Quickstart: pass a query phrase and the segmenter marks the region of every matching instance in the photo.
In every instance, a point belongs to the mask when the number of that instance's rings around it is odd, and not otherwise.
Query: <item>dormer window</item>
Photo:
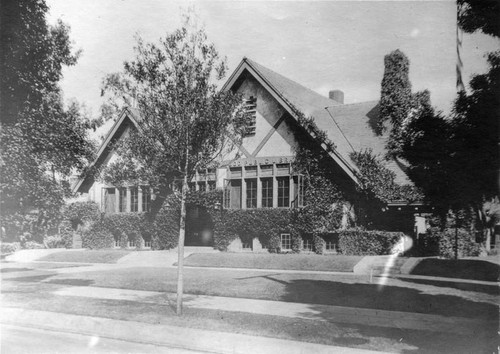
[[[250,96],[250,98],[245,100],[245,106],[246,124],[245,137],[253,136],[255,135],[256,125],[256,97],[252,96]]]

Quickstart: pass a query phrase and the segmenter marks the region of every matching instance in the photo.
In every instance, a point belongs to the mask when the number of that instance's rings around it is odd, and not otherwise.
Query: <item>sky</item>
[[[333,89],[343,90],[346,104],[380,99],[380,85],[384,70],[384,56],[394,50],[401,49],[410,59],[410,78],[413,92],[425,89],[430,90],[432,103],[437,109],[449,113],[456,94],[456,6],[455,1],[190,1],[145,0],[46,0],[50,8],[48,21],[53,24],[60,18],[71,27],[70,35],[74,48],[83,50],[76,66],[63,69],[64,77],[61,84],[66,99],[76,99],[86,105],[95,117],[103,101],[100,96],[102,79],[106,74],[122,71],[124,61],[133,59],[137,34],[146,41],[155,42],[180,26],[182,10],[193,4],[210,40],[227,60],[230,73],[245,56],[325,96]],[[464,82],[468,83],[472,75],[487,72],[485,53],[500,48],[500,40],[478,33],[472,35],[464,34],[462,52]]]

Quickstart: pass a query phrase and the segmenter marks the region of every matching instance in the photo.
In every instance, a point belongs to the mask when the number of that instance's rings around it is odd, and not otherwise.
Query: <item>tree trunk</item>
[[[186,156],[184,173],[182,189],[181,196],[181,209],[180,226],[178,244],[178,272],[177,289],[177,302],[176,311],[177,315],[182,315],[182,308],[183,286],[183,269],[184,247],[185,240],[186,220],[186,200],[188,185],[188,172],[189,151],[190,150],[186,149]]]
[[[187,174],[185,174],[183,181],[181,197],[181,209],[180,226],[178,244],[178,269],[177,276],[178,274],[177,285],[177,302],[176,311],[177,315],[182,315],[182,308],[183,286],[183,269],[184,247],[185,240],[186,218],[186,206],[187,178]]]

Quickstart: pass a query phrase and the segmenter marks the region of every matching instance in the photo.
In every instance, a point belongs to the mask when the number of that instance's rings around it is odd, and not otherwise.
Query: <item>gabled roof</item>
[[[140,116],[138,110],[128,107],[123,109],[120,115],[111,128],[103,141],[100,146],[95,159],[90,166],[90,171],[95,167],[99,168],[99,167],[106,159],[109,153],[110,143],[121,133],[120,129],[123,125],[124,121],[129,121],[137,128],[139,128],[138,122]],[[72,189],[73,192],[79,192],[82,187],[91,179],[94,177],[86,174],[79,179]]]
[[[329,138],[336,145],[335,154],[332,156],[353,180],[357,181],[357,167],[350,157],[350,152],[363,150],[369,148],[376,154],[385,155],[386,151],[385,147],[387,136],[380,136],[375,133],[375,127],[378,116],[378,102],[374,101],[345,105],[323,96],[263,66],[248,58],[244,58],[222,89],[231,89],[245,70],[251,73],[283,106],[296,119],[295,109],[297,109],[307,117],[313,117],[318,128],[326,132]],[[385,166],[395,173],[397,183],[410,183],[405,173],[403,164],[396,161],[389,161]]]
[[[350,157],[350,152],[372,149],[375,154],[384,155],[387,136],[380,136],[375,133],[375,127],[378,114],[378,102],[374,101],[352,104],[342,104],[321,95],[316,92],[301,85],[247,58],[243,59],[222,88],[224,90],[231,90],[246,70],[262,84],[275,99],[289,112],[291,116],[297,118],[296,110],[300,111],[307,117],[313,117],[318,128],[326,132],[330,140],[335,144],[336,148],[330,155],[356,183],[358,168]],[[125,120],[129,119],[135,127],[139,128],[140,115],[138,110],[131,108],[126,108],[122,112],[101,145],[98,152],[97,157],[91,166],[100,166],[107,157],[110,142],[114,139]],[[398,161],[390,161],[385,165],[396,174],[396,182],[401,184],[410,182],[404,171],[405,165]],[[76,193],[92,177],[84,176],[77,183],[73,189]]]

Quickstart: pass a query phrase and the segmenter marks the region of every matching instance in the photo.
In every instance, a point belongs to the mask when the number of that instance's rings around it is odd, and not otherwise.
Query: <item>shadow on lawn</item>
[[[426,294],[416,289],[405,287],[387,285],[380,287],[376,284],[345,283],[333,281],[300,279],[290,281],[286,286],[286,294],[282,296],[281,301],[329,305],[359,308],[364,308],[440,315],[445,316],[452,316],[498,320],[498,307],[492,304],[480,302],[476,302],[456,296],[440,294]]]
[[[478,260],[468,260],[464,259],[454,260],[445,259],[427,258],[428,259],[423,259],[412,269],[411,274],[416,275],[429,275],[439,277],[457,278],[477,280],[496,282],[500,279],[500,265],[486,261]]]
[[[463,283],[458,280],[455,282],[445,282],[441,281],[424,279],[420,279],[400,278],[400,280],[406,282],[433,286],[447,288],[451,288],[465,291],[478,292],[491,295],[495,295],[500,296],[500,289],[497,284],[488,285],[467,283]]]
[[[495,353],[497,340],[497,329],[499,317],[498,306],[482,302],[476,302],[456,296],[441,294],[426,294],[417,289],[395,286],[384,286],[380,288],[375,284],[346,283],[331,281],[298,279],[290,281],[286,287],[286,294],[282,296],[282,301],[306,303],[312,304],[306,316],[313,320],[321,320],[333,323],[338,322],[342,323],[342,319],[318,305],[328,305],[379,310],[396,311],[448,316],[461,317],[484,321],[470,330],[470,334],[432,332],[427,330],[399,329],[395,323],[394,328],[381,327],[374,325],[363,324],[363,319],[359,317],[359,324],[345,323],[342,326],[356,332],[363,338],[373,338],[382,337],[390,339],[395,343],[400,342],[404,349],[399,352],[466,353]],[[339,338],[339,345],[358,345],[347,338],[345,343],[341,343],[342,338]]]

